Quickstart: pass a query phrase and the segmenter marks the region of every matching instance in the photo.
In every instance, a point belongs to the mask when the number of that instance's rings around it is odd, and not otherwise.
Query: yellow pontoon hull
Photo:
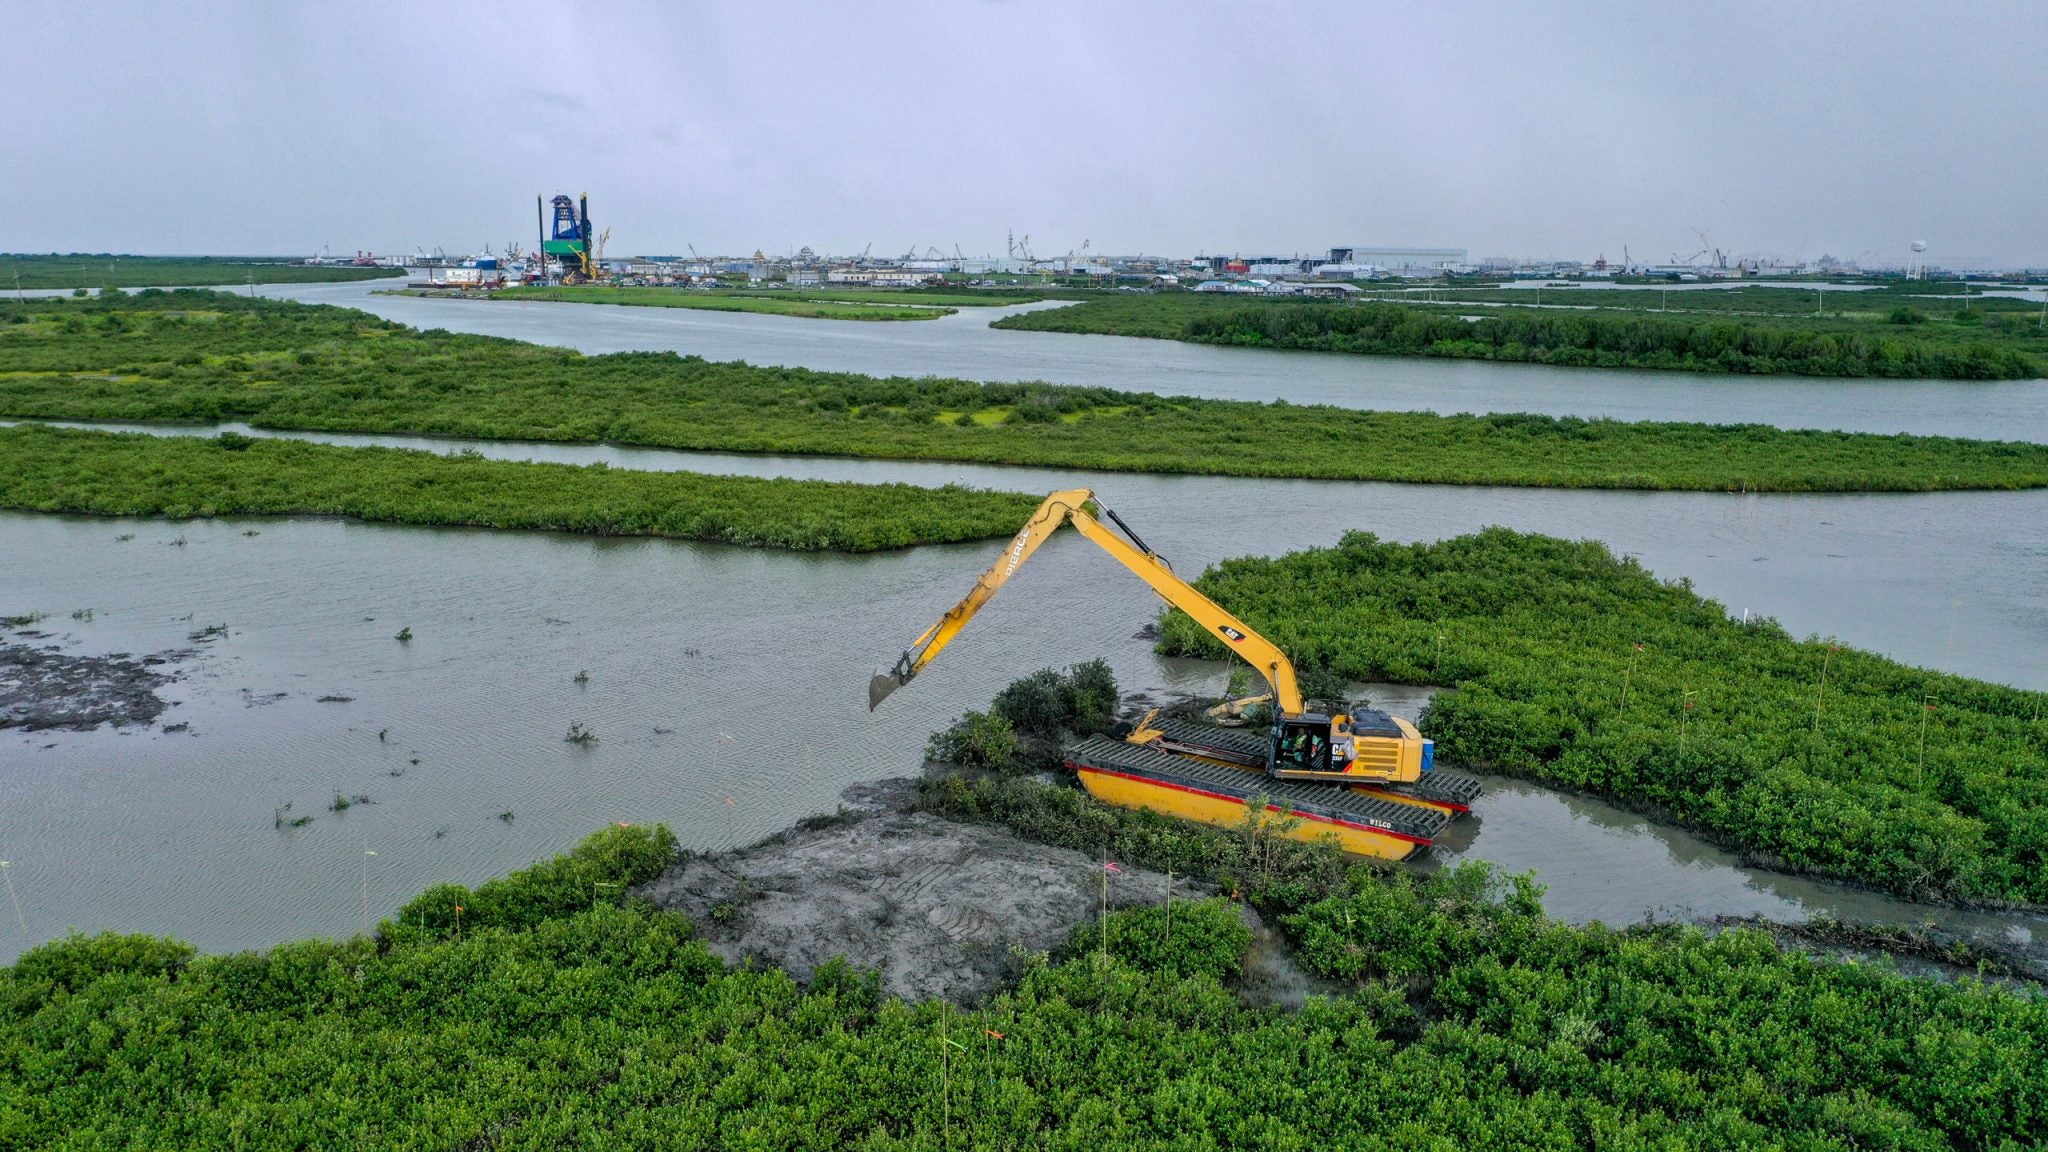
[[[1080,781],[1090,794],[1103,802],[1130,809],[1149,809],[1161,814],[1220,827],[1240,827],[1246,818],[1248,798],[1185,783],[1164,781],[1116,770],[1076,764]],[[1391,860],[1405,860],[1429,845],[1430,839],[1331,815],[1293,811],[1283,804],[1268,802],[1266,820],[1280,827],[1281,836],[1307,842],[1333,838],[1342,850],[1356,855]]]

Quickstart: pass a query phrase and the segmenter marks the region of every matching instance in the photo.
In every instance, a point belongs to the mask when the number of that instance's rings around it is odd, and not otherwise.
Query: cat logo
[[[1233,642],[1241,642],[1244,638],[1245,634],[1229,626],[1221,626],[1220,631]]]

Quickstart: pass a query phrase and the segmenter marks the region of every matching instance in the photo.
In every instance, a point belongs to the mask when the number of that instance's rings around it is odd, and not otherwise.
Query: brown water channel
[[[832,804],[847,783],[911,771],[927,735],[1025,669],[1105,655],[1130,691],[1215,692],[1223,685],[1217,665],[1160,659],[1137,633],[1158,611],[1151,593],[1077,538],[1056,538],[930,672],[873,716],[864,709],[866,678],[966,588],[995,545],[942,546],[874,556],[804,555],[681,542],[395,527],[315,519],[170,522],[0,514],[0,613],[39,611],[65,651],[146,653],[193,646],[186,637],[210,623],[230,630],[183,663],[172,710],[151,730],[10,734],[0,739],[0,857],[10,858],[31,940],[106,927],[175,934],[217,950],[360,927],[366,878],[372,918],[436,880],[476,881],[556,851],[608,820],[668,821],[691,848],[746,842]],[[1033,492],[1085,482],[1189,573],[1226,556],[1327,544],[1354,526],[1396,539],[1436,539],[1493,524],[1603,541],[1729,605],[1909,661],[2048,689],[2048,492],[1791,498],[1528,490],[1115,475],[950,465],[691,454],[552,445],[462,444],[490,455],[753,474],[967,483]],[[1499,780],[1445,855],[1538,871],[1553,911],[1576,920],[1756,913],[1791,919],[1815,913],[2029,933],[2039,921],[1952,913],[1747,869],[1692,837],[1593,802]],[[0,908],[0,944],[11,955],[23,936]],[[274,812],[288,802],[312,824],[280,830]],[[338,443],[422,443],[394,437],[317,436]],[[563,741],[571,722],[599,736],[584,747]],[[336,792],[373,800],[333,813]]]

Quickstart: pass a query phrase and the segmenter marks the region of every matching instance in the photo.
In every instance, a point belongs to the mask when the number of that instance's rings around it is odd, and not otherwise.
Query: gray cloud
[[[2048,174],[2037,86],[2048,6],[2008,4],[1151,4],[275,5],[17,3],[0,46],[0,95],[15,114],[0,144],[0,249],[255,252],[481,246],[529,236],[534,194],[587,190],[618,251],[942,248],[998,253],[1010,228],[1048,255],[1091,242],[1095,251],[1310,251],[1346,242],[1460,245],[1480,254],[1663,256],[1695,249],[1695,227],[1734,253],[1902,257],[1910,239],[1928,238],[1937,256],[2048,264],[2037,205]]]

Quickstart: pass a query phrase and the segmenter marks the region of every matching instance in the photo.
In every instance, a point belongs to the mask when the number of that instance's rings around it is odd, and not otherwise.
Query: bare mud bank
[[[86,731],[107,723],[116,726],[149,724],[169,706],[157,690],[177,679],[172,664],[190,653],[182,651],[139,657],[124,653],[95,656],[66,654],[56,645],[0,641],[0,729],[19,728],[33,731],[55,729]],[[43,638],[40,633],[24,632],[18,635],[31,640]]]
[[[726,853],[691,857],[638,893],[691,918],[711,948],[730,962],[780,967],[804,982],[835,956],[879,972],[885,992],[914,1001],[942,997],[965,1005],[980,1002],[1012,984],[1036,955],[1059,950],[1075,927],[1100,915],[1106,875],[1108,909],[1160,905],[1168,894],[1166,875],[1126,866],[1106,874],[1102,862],[1078,852],[1028,842],[995,827],[959,824],[911,808],[916,782],[896,778],[848,788],[840,814],[810,819],[760,844]],[[1299,1003],[1311,988],[1249,909],[1241,910],[1266,947],[1255,947],[1242,988],[1248,997],[1265,1002]],[[1175,900],[1213,896],[1214,887],[1176,876],[1171,885]]]

